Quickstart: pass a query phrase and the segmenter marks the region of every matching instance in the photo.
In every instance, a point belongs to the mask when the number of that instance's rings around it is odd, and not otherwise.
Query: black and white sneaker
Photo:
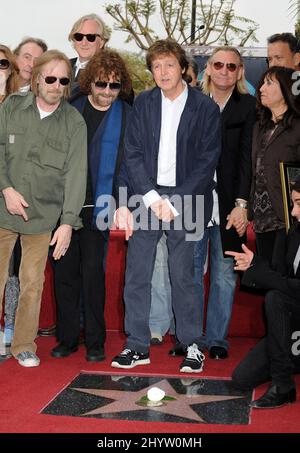
[[[192,345],[188,346],[186,355],[180,367],[180,372],[190,373],[194,373],[201,372],[203,369],[205,357],[203,353],[198,348],[197,344],[193,343]]]
[[[132,368],[138,365],[143,365],[150,364],[149,353],[145,354],[134,351],[130,349],[124,349],[119,355],[115,356],[111,364],[112,367],[121,368]]]

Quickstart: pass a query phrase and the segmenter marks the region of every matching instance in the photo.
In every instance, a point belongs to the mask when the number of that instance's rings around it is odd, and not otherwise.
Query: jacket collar
[[[17,93],[15,95],[24,97],[25,98],[23,104],[20,106],[20,110],[26,110],[27,108],[32,107],[38,113],[39,113],[36,100],[36,97],[33,92],[29,91],[26,95]],[[59,118],[64,105],[66,103],[66,99],[62,99],[59,105],[53,113],[53,117],[54,116]]]

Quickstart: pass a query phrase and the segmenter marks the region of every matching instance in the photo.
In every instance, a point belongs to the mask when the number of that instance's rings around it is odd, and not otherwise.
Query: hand
[[[168,199],[160,199],[150,205],[150,207],[158,219],[163,221],[164,222],[171,222],[175,217],[173,213],[167,200]]]
[[[7,210],[12,215],[18,215],[22,216],[25,221],[28,221],[28,217],[26,213],[24,208],[28,208],[29,206],[28,204],[21,194],[18,192],[12,187],[8,187],[8,188],[2,190]]]
[[[254,253],[243,244],[242,243],[242,248],[244,252],[244,253],[235,252],[231,251],[226,251],[225,254],[234,258],[236,265],[233,270],[242,271],[246,271],[251,265],[254,255]]]
[[[248,223],[247,216],[247,209],[246,209],[239,207],[235,207],[227,217],[226,220],[228,221],[226,226],[226,230],[230,229],[233,226],[236,230],[239,236],[241,237],[245,234],[247,227]]]
[[[120,229],[121,230],[125,230],[125,239],[128,240],[132,236],[133,232],[133,216],[132,214],[126,206],[118,208],[115,214],[115,222],[116,228]]]
[[[72,226],[66,224],[62,224],[56,230],[50,243],[50,247],[51,246],[56,244],[53,254],[53,258],[56,260],[60,259],[61,257],[65,255],[68,249],[71,240],[72,232]]]

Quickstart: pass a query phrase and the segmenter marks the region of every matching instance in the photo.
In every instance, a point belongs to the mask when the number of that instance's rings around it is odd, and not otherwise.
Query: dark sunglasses
[[[2,70],[8,69],[10,65],[9,60],[5,59],[0,59],[0,69],[4,69]]]
[[[233,63],[226,63],[226,69],[227,67],[228,71],[233,72],[237,69],[237,65]],[[213,63],[213,67],[217,70],[219,70],[223,68],[225,64],[222,62],[218,62],[218,61]]]
[[[101,39],[101,35],[97,34],[90,34],[74,33],[73,37],[75,40],[79,42],[83,40],[84,36],[90,42],[95,42],[96,38],[96,37],[100,37]]]
[[[119,82],[109,82],[103,81],[97,80],[99,81],[95,81],[94,83],[97,88],[104,89],[105,89],[108,85],[111,90],[119,90],[121,87],[121,83]]]
[[[66,77],[59,78],[55,76],[48,76],[44,77],[42,74],[42,76],[44,79],[46,84],[52,84],[59,80],[60,84],[64,86],[66,86],[70,83],[70,79]]]

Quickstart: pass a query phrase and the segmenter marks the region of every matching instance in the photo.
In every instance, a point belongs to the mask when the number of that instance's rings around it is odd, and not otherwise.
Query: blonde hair
[[[81,27],[84,22],[88,20],[92,20],[96,22],[98,25],[100,30],[99,33],[101,37],[105,43],[109,40],[110,36],[110,32],[109,28],[105,25],[104,21],[97,15],[93,13],[91,14],[85,15],[78,19],[74,24],[68,36],[68,41],[73,41],[73,35],[80,30]]]
[[[44,53],[39,57],[35,61],[32,72],[31,88],[33,93],[38,97],[38,79],[41,72],[43,66],[53,60],[62,61],[66,63],[67,71],[67,76],[71,82],[72,72],[72,68],[69,60],[67,56],[63,53],[57,50],[49,50]],[[67,98],[70,96],[71,88],[71,83],[64,87],[64,97]]]
[[[236,87],[237,91],[241,94],[245,94],[249,92],[246,83],[244,66],[242,58],[240,53],[237,48],[229,46],[221,46],[216,48],[215,48],[212,54],[209,58],[207,62],[202,81],[201,82],[202,90],[204,94],[209,95],[210,93],[211,77],[207,73],[206,69],[209,64],[211,64],[213,58],[216,53],[221,51],[234,53],[239,59],[239,63],[242,69],[241,75],[240,79],[236,81]]]

